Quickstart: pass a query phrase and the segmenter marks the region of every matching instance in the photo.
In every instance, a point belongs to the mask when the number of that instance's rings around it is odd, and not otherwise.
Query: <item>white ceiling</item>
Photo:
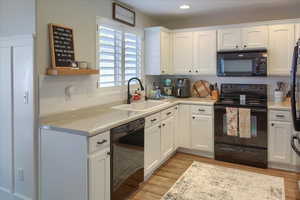
[[[211,15],[220,14],[220,12],[233,12],[238,9],[244,10],[248,10],[248,9],[252,11],[256,9],[260,9],[260,10],[264,8],[269,9],[273,8],[278,10],[279,8],[285,9],[290,8],[296,6],[300,9],[300,0],[118,0],[124,3],[129,5],[150,16],[162,19],[176,19],[185,18],[189,16],[199,16],[203,15],[207,16]],[[185,10],[180,10],[179,6],[183,4],[187,4],[191,6],[191,9]]]

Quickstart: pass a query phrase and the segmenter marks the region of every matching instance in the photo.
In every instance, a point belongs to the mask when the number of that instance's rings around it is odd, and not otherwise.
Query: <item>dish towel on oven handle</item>
[[[240,138],[251,138],[251,109],[243,108],[239,108],[239,134]]]
[[[230,136],[238,136],[238,108],[228,107],[226,107],[226,111],[227,127],[227,135]]]

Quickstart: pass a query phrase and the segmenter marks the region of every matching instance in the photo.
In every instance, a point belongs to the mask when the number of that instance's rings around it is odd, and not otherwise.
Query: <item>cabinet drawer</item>
[[[280,121],[289,121],[287,122],[291,121],[291,113],[287,111],[281,111],[275,110],[271,110],[270,113],[270,118],[271,120]]]
[[[171,108],[170,108],[161,112],[161,119],[163,120],[168,118],[169,117],[170,117],[174,115],[177,108],[176,106]]]
[[[90,138],[89,139],[89,153],[92,153],[97,151],[102,150],[110,146],[110,132],[108,131],[97,135]]]
[[[192,105],[191,108],[191,113],[194,115],[212,115],[213,109],[212,111],[212,106],[206,106]]]
[[[146,128],[151,127],[156,124],[159,123],[160,123],[161,119],[161,115],[162,114],[159,113],[155,114],[145,118],[145,126]]]

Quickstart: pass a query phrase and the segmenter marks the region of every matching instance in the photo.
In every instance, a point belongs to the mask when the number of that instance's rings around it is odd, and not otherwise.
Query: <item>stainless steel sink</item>
[[[141,112],[143,111],[147,111],[161,107],[166,105],[170,103],[169,102],[161,101],[147,100],[149,101],[145,101],[136,103],[128,104],[124,104],[112,107],[113,109],[124,110],[133,111],[137,111]]]

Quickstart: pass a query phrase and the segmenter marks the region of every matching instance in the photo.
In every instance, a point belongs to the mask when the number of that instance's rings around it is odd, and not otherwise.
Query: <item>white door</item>
[[[174,73],[181,74],[188,74],[192,73],[193,65],[193,33],[191,32],[181,32],[179,33],[174,33],[173,38],[174,42],[173,47],[173,69]]]
[[[291,123],[283,122],[270,122],[269,127],[269,136],[268,134],[269,142],[269,149],[268,147],[269,155],[269,161],[278,163],[291,164],[292,152],[290,141],[292,131],[292,127]]]
[[[257,26],[255,27],[247,27],[242,29],[242,42],[243,40],[242,48],[247,49],[268,48],[268,27],[266,26]]]
[[[171,53],[170,44],[170,33],[169,33],[162,31],[161,34],[161,53],[160,57],[161,61],[161,73],[164,74],[169,74],[171,73],[170,69],[170,51]]]
[[[268,62],[268,70],[270,75],[289,75],[290,71],[290,67],[292,62],[291,59],[292,59],[293,51],[295,43],[294,34],[294,24],[286,24],[284,25],[274,25],[269,27],[269,46],[268,53],[269,57]]]
[[[96,153],[89,158],[89,200],[110,200],[110,156],[108,155],[109,151],[109,149],[107,149],[100,152]]]
[[[13,133],[12,126],[12,77],[11,54],[11,47],[0,47],[0,92],[1,96],[0,101],[0,119],[1,123],[0,130],[0,186],[0,199],[10,199],[10,196],[13,191],[13,176],[12,178],[13,170],[13,165],[12,137]]]
[[[234,28],[232,29],[226,29],[218,30],[218,50],[237,50],[242,47],[241,44],[241,29],[239,28]]]
[[[193,71],[195,74],[208,75],[216,75],[216,46],[217,44],[216,31],[214,30],[210,31],[203,31],[195,32],[193,38],[194,42],[194,52],[193,50],[194,56],[193,55],[194,60]]]
[[[190,124],[190,120],[191,116],[190,109],[190,105],[179,104],[178,121],[178,129],[176,133],[176,139],[175,139],[178,146],[179,147],[189,148],[191,147],[191,143]]]
[[[145,131],[145,176],[150,173],[158,166],[160,162],[161,150],[161,125],[155,125],[155,126],[148,128]]]
[[[193,117],[192,115],[191,128],[191,133],[192,149],[195,149],[208,152],[213,152],[213,121],[212,116],[198,115],[194,115]]]
[[[174,116],[172,116],[167,119],[162,121],[161,141],[161,158],[162,160],[166,158],[173,152],[174,148],[174,140],[175,124],[175,120]]]

